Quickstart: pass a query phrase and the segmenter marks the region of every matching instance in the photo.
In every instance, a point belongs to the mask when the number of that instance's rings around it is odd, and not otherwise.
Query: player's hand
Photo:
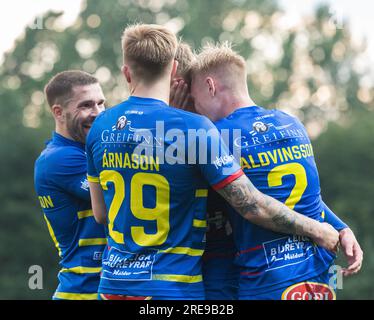
[[[340,231],[339,236],[340,234],[340,242],[342,250],[346,258],[348,263],[348,267],[343,269],[343,275],[346,276],[357,274],[360,270],[362,266],[363,258],[363,252],[353,232],[349,227]]]
[[[332,252],[337,253],[339,246],[339,234],[330,224],[323,222],[325,223],[320,223],[319,228],[319,232],[317,236],[313,237],[314,242],[319,246],[320,246]]]
[[[191,98],[188,86],[183,80],[173,81],[171,88],[170,97],[170,105],[176,108],[189,111],[189,105],[191,102]]]

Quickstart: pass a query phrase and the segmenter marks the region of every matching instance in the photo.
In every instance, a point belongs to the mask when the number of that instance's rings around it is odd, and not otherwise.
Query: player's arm
[[[86,158],[83,152],[74,149],[66,148],[63,153],[59,152],[53,155],[50,160],[50,174],[48,177],[52,183],[56,185],[76,198],[86,201],[90,201],[90,196],[87,178],[87,169]]]
[[[359,272],[362,266],[363,258],[363,252],[357,240],[353,231],[337,216],[334,213],[324,202],[322,202],[325,214],[325,222],[331,224],[335,229],[339,231],[340,242],[342,250],[346,258],[348,263],[348,267],[343,269],[343,275],[347,276],[355,274]]]
[[[292,210],[282,203],[262,193],[254,186],[241,169],[239,165],[229,151],[216,127],[210,122],[196,117],[200,120],[197,127],[207,130],[209,137],[206,142],[207,159],[217,159],[206,164],[199,162],[198,164],[203,175],[213,188],[240,214],[248,221],[279,233],[293,234],[308,237],[314,240],[318,245],[322,246],[331,251],[336,251],[339,240],[339,234],[333,227],[326,223],[322,223],[299,214]],[[191,149],[189,152],[196,150],[196,154],[200,155],[201,146],[199,141],[196,145],[188,144]]]
[[[220,189],[215,189],[237,212],[250,222],[280,233],[292,234],[309,237],[317,244],[331,251],[336,251],[339,240],[339,234],[333,227],[326,223],[321,223],[298,213],[290,209],[282,203],[260,192],[245,175],[241,175],[240,177]]]
[[[349,228],[347,224],[342,221],[326,204],[322,201],[323,210],[325,214],[324,221],[332,225],[336,230],[340,232],[341,231],[344,229]]]
[[[94,217],[97,223],[105,225],[107,224],[107,215],[105,202],[102,189],[99,183],[95,182],[93,182],[90,178],[89,181],[89,186],[91,198],[92,208]]]
[[[93,214],[96,221],[100,224],[107,224],[107,212],[102,188],[100,184],[99,174],[96,168],[92,151],[92,146],[95,140],[97,142],[95,123],[94,123],[87,137],[86,142],[87,171],[87,177],[89,184]]]

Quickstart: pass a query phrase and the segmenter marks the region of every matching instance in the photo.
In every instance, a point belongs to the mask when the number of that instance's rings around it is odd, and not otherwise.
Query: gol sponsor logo
[[[282,300],[336,300],[336,296],[334,291],[326,284],[310,282],[302,282],[289,287],[283,292],[282,296]]]

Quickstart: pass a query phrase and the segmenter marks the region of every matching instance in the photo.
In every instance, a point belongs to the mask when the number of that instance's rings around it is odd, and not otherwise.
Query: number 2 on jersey
[[[285,203],[290,209],[294,209],[296,205],[301,199],[306,189],[308,184],[307,180],[307,176],[305,168],[301,164],[297,163],[290,163],[288,164],[280,165],[271,170],[268,176],[268,183],[269,187],[277,187],[282,185],[282,177],[289,175],[294,175],[295,179],[295,185],[292,190],[290,195],[287,199]]]

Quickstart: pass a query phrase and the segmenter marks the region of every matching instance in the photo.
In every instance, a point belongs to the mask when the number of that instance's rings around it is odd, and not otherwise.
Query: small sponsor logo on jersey
[[[334,291],[327,284],[311,282],[302,282],[289,287],[283,292],[282,296],[282,300],[336,300],[336,296]]]
[[[81,182],[81,189],[86,190],[84,191],[89,191],[89,184],[87,179],[86,179],[82,181]]]
[[[253,123],[253,130],[249,132],[252,136],[256,136],[258,134],[264,134],[268,132],[270,128],[274,128],[278,131],[280,131],[288,128],[292,126],[294,124],[289,124],[281,126],[277,126],[272,123],[265,123],[261,121],[256,121],[258,122]]]
[[[116,124],[116,129],[120,131],[125,129],[128,123],[127,117],[125,116],[121,116],[118,120]]]
[[[235,159],[233,155],[227,155],[220,157],[216,157],[216,159],[213,163],[217,169],[221,167],[229,164],[234,162]]]
[[[260,121],[253,123],[253,128],[255,133],[265,133],[269,130],[269,126],[266,124]]]
[[[94,252],[93,259],[95,261],[101,261],[102,259],[103,252]]]
[[[157,252],[158,251],[154,249],[144,250],[143,254],[139,254],[120,250],[116,248],[112,247],[109,251],[107,258],[103,258],[103,273],[102,278],[105,279],[119,281],[141,281],[152,280],[153,268],[154,263]]]

